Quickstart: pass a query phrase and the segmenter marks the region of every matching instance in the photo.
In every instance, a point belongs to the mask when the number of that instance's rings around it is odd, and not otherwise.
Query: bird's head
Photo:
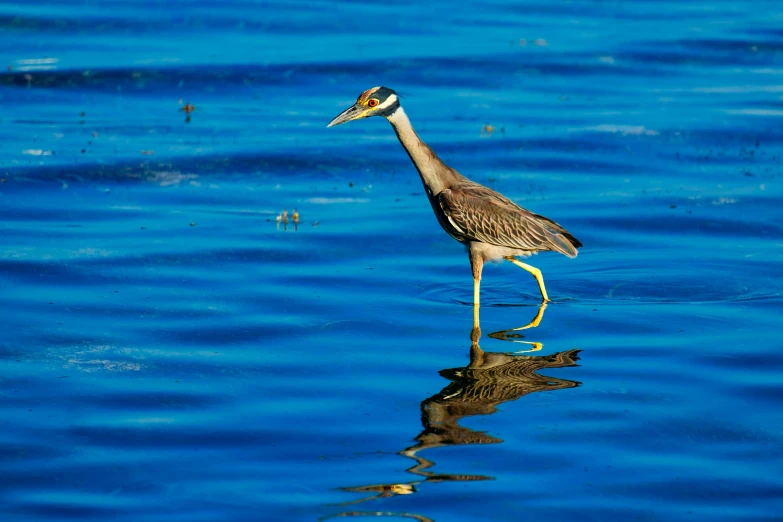
[[[375,116],[383,116],[387,117],[394,113],[400,106],[397,94],[391,89],[384,87],[374,87],[362,93],[358,98],[355,104],[344,111],[332,120],[326,127],[330,127],[354,120]]]

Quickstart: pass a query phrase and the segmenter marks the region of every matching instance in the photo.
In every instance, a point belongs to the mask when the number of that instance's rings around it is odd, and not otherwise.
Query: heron
[[[380,115],[388,120],[419,174],[431,206],[440,225],[449,235],[466,247],[471,265],[474,284],[474,327],[478,327],[478,312],[480,304],[480,285],[484,263],[488,261],[508,261],[532,274],[538,283],[543,305],[550,301],[541,271],[537,268],[518,260],[543,251],[557,252],[575,258],[582,243],[555,221],[527,210],[501,194],[466,177],[444,163],[417,135],[400,103],[398,94],[390,88],[379,86],[362,92],[355,104],[336,116],[326,127],[331,127],[351,121]]]

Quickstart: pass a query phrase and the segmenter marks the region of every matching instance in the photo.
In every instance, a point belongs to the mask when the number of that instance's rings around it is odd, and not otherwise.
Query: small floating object
[[[196,108],[193,104],[187,103],[185,103],[183,107],[178,110],[184,112],[189,115],[190,114],[196,110]]]
[[[299,222],[299,214],[297,210],[298,209],[294,209],[292,215],[292,219],[295,224],[298,224]]]
[[[185,103],[183,107],[178,109],[186,114],[186,123],[189,123],[191,120],[191,113],[195,111],[196,109],[195,105],[189,103]],[[182,100],[179,101],[182,102]]]

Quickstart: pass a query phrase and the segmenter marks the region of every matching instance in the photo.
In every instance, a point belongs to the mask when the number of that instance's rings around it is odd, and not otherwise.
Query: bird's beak
[[[331,127],[350,121],[363,118],[367,116],[367,112],[363,106],[356,104],[341,113],[330,122],[326,127]]]

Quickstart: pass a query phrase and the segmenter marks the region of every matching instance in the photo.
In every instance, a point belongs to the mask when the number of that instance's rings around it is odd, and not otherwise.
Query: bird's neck
[[[387,117],[397,135],[399,140],[414,164],[430,197],[434,196],[453,185],[458,179],[459,175],[443,163],[427,145],[418,137],[402,107],[398,107],[394,112]]]

